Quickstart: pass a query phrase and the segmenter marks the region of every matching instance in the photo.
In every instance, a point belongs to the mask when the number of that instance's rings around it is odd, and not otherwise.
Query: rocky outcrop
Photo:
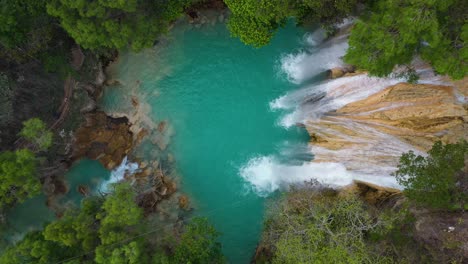
[[[133,146],[133,135],[130,131],[130,125],[128,122],[127,118],[113,118],[108,116],[103,112],[98,112],[94,113],[90,113],[85,116],[85,121],[77,131],[75,132],[72,156],[72,161],[85,157],[98,160],[108,169],[112,169],[119,165],[123,159],[131,150]]]
[[[355,67],[351,65],[346,65],[348,66],[340,67],[336,67],[329,70],[328,71],[328,76],[330,79],[334,79],[342,77],[346,75],[347,76],[351,75],[357,72]]]
[[[398,160],[402,153],[412,150],[419,154],[423,154],[431,148],[434,142],[439,141],[446,143],[453,143],[463,138],[468,140],[468,86],[466,81],[462,81],[451,83],[445,81],[446,85],[397,83],[390,81],[371,79],[358,74],[351,76],[347,76],[329,82],[332,89],[326,90],[318,101],[304,103],[305,107],[310,104],[314,107],[310,117],[303,122],[311,137],[312,152],[314,153],[314,162],[334,162],[343,164],[348,170],[358,175],[373,176],[384,176],[388,177],[395,171]],[[325,109],[340,105],[345,100],[351,102],[319,115],[313,113],[320,110],[320,106],[324,105]],[[383,83],[394,84],[381,89],[375,92],[371,90]],[[353,102],[352,98],[361,98]],[[362,97],[367,93],[371,95]]]
[[[313,144],[329,149],[336,150],[350,144],[356,144],[356,142],[347,142],[336,133],[317,133],[316,127],[332,128],[329,131],[339,131],[346,136],[352,136],[361,133],[350,126],[346,126],[341,123],[331,122],[333,118],[340,117],[356,124],[365,124],[379,132],[394,136],[422,150],[427,151],[435,141],[440,140],[447,143],[451,143],[459,139],[468,137],[468,107],[458,100],[452,87],[439,85],[399,83],[373,95],[363,100],[351,103],[339,109],[329,117],[325,117],[309,131],[313,137]],[[362,134],[363,138],[370,135]]]
[[[468,112],[465,105],[458,101],[454,93],[454,88],[447,86],[424,84],[415,84],[401,83],[390,87],[363,100],[349,104],[337,111],[338,114],[347,116],[353,120],[370,123],[378,130],[388,134],[393,135],[423,150],[428,150],[436,140],[440,140],[451,143],[459,139],[468,137]]]
[[[397,189],[379,186],[374,184],[369,183],[355,180],[351,185],[347,186],[341,190],[342,195],[343,194],[351,193],[359,197],[367,204],[374,206],[378,208],[387,207],[392,207],[399,203],[404,198],[401,191]]]

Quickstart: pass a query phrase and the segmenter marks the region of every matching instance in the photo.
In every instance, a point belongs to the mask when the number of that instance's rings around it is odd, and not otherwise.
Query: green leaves
[[[377,230],[384,223],[371,216],[363,203],[356,197],[352,195],[341,195],[325,190],[311,189],[307,188],[294,189],[288,193],[270,213],[272,213],[266,223],[263,239],[263,246],[267,245],[274,250],[273,263],[310,263],[312,259],[314,263],[380,263],[388,260],[372,251],[364,239],[369,232]]]
[[[176,246],[173,263],[189,263],[193,264],[216,263],[224,263],[225,261],[221,251],[221,244],[216,241],[219,235],[215,228],[208,223],[207,219],[203,218],[194,218],[191,223],[187,226],[178,246]]]
[[[417,156],[412,152],[406,153],[401,156],[397,171],[395,173],[398,183],[405,187],[405,193],[407,197],[417,203],[435,208],[453,209],[464,206],[468,199],[468,182],[466,172],[461,171],[464,169],[465,156],[468,155],[468,142],[463,140],[456,144],[450,144],[444,145],[440,142],[435,143],[429,152],[427,157]]]
[[[83,200],[80,208],[69,208],[62,217],[47,225],[43,232],[37,231],[26,235],[24,239],[0,254],[0,263],[10,264],[31,263],[53,263],[70,259],[69,263],[127,264],[172,263],[201,263],[225,263],[224,258],[221,252],[221,246],[216,240],[220,234],[203,218],[196,218],[186,226],[177,243],[160,245],[160,241],[154,239],[154,234],[161,237],[165,236],[163,226],[152,226],[150,220],[143,218],[143,210],[134,202],[135,194],[131,186],[125,182],[114,185],[114,191],[105,197],[89,197]],[[170,251],[161,250],[169,247],[173,247]]]
[[[86,1],[50,0],[47,4],[47,11],[51,16],[58,17],[62,26],[82,47],[95,50],[100,49],[122,49],[130,45],[133,51],[138,51],[144,48],[151,47],[159,35],[166,32],[171,22],[182,14],[183,10],[191,1],[184,0],[166,1],[146,1],[132,0],[128,1],[124,0],[100,0]]]
[[[340,22],[351,13],[357,4],[357,0],[336,1],[332,0],[306,0],[302,1],[286,0],[224,0],[232,13],[227,25],[232,35],[239,38],[244,43],[258,48],[267,45],[278,28],[282,26],[290,18],[295,18],[300,24],[306,21],[314,23],[320,22],[325,27]]]
[[[419,0],[408,1],[398,0],[380,0],[367,16],[363,16],[356,24],[351,33],[349,40],[349,48],[344,61],[367,70],[371,75],[380,76],[388,76],[397,65],[409,65],[415,57],[419,55],[431,64],[438,73],[447,74],[456,79],[464,78],[468,68],[467,62],[468,58],[462,32],[466,25],[466,21],[456,18],[467,11],[466,4],[461,1],[445,1]]]
[[[38,150],[46,150],[52,145],[53,133],[46,128],[46,124],[38,118],[32,118],[22,123],[24,126],[20,133],[18,134],[31,142],[36,146]]]
[[[24,200],[40,193],[41,189],[41,185],[36,175],[36,160],[34,154],[30,151],[26,149],[21,149],[14,152],[8,151],[0,153],[0,207],[17,203],[23,202]]]

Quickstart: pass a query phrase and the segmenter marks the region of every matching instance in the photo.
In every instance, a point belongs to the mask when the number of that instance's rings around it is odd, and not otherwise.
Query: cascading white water
[[[111,172],[110,178],[107,180],[101,183],[99,190],[103,192],[107,192],[109,187],[111,184],[116,183],[123,180],[125,176],[126,175],[130,175],[136,173],[139,168],[138,163],[130,162],[129,163],[128,158],[129,157],[125,156],[120,165],[113,170]]]
[[[283,187],[313,179],[317,180],[323,184],[334,186],[343,186],[351,183],[354,179],[374,183],[378,185],[399,188],[398,184],[391,174],[395,171],[399,156],[403,153],[411,150],[419,154],[425,155],[411,145],[390,134],[376,128],[384,125],[361,120],[351,119],[335,111],[346,105],[364,99],[404,80],[397,78],[381,78],[369,77],[365,74],[361,74],[312,84],[307,84],[299,89],[274,100],[270,104],[270,109],[274,111],[279,109],[289,111],[277,123],[287,129],[298,124],[303,124],[307,126],[308,131],[322,138],[329,138],[340,147],[330,149],[320,146],[309,146],[309,151],[314,155],[313,162],[304,162],[298,165],[284,164],[274,157],[268,156],[252,158],[247,164],[240,169],[240,174],[259,194],[263,195]],[[301,84],[331,68],[344,65],[341,59],[347,48],[346,36],[342,35],[324,43],[318,43],[321,35],[317,33],[304,36],[307,47],[297,53],[284,55],[281,61],[281,69],[290,82]],[[444,84],[433,72],[420,66],[420,61],[415,61],[416,66],[421,77],[420,83],[439,84]],[[402,106],[403,105],[391,105],[383,108],[367,112],[359,113],[358,116]]]

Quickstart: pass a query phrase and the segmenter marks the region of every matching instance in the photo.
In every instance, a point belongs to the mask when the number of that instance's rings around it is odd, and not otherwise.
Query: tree
[[[36,231],[28,234],[19,242],[0,253],[0,263],[12,264],[25,263],[54,263],[63,262],[69,264],[88,263],[109,264],[188,263],[222,263],[224,259],[221,253],[221,246],[216,241],[219,233],[204,219],[195,219],[187,225],[177,244],[157,245],[150,236],[158,227],[152,227],[149,221],[143,217],[143,211],[135,202],[135,193],[132,187],[126,183],[119,183],[114,185],[115,189],[104,197],[88,197],[83,200],[80,208],[69,208],[62,217],[48,224],[43,231]],[[165,251],[157,251],[156,248],[168,248],[173,246],[173,250]],[[154,255],[155,250],[158,254]]]
[[[224,263],[225,261],[221,251],[221,244],[216,241],[219,236],[219,234],[214,227],[209,224],[207,218],[194,218],[187,227],[181,238],[180,242],[175,249],[174,259],[173,263],[190,263],[194,264],[213,263]]]
[[[47,129],[46,125],[43,121],[38,118],[32,118],[22,123],[24,128],[20,131],[19,135],[23,137],[28,140],[36,146],[38,150],[46,150],[52,145],[53,133]]]
[[[40,0],[31,1],[25,0],[4,0],[0,2],[0,45],[4,50],[0,49],[0,53],[5,53],[16,60],[21,60],[27,57],[33,57],[46,46],[52,38],[52,24],[51,19],[46,12],[46,0]]]
[[[7,205],[11,205],[22,202],[26,199],[31,197],[40,193],[41,189],[41,184],[36,175],[36,160],[34,154],[30,151],[26,149],[21,149],[13,152],[7,151],[0,153],[0,207]]]
[[[398,182],[405,188],[404,192],[407,197],[419,204],[435,208],[455,209],[459,205],[463,210],[468,198],[468,182],[467,171],[463,171],[468,154],[468,142],[463,140],[455,144],[451,144],[443,145],[440,141],[435,143],[429,152],[427,157],[417,156],[411,151],[402,155],[398,166],[398,170],[394,173]]]
[[[13,106],[14,90],[11,85],[8,77],[5,73],[1,72],[0,73],[0,127],[7,125],[13,120],[14,114]]]
[[[0,263],[5,264],[12,264],[35,263],[40,264],[55,263],[71,256],[69,251],[59,245],[59,244],[46,240],[40,231],[35,231],[28,234],[19,242],[15,246],[7,248],[0,256]],[[72,263],[66,262],[68,264]]]
[[[294,188],[283,196],[280,200],[275,202],[268,212],[261,244],[272,252],[272,263],[311,263],[311,259],[315,263],[387,263],[390,259],[382,256],[367,244],[367,236],[373,232],[382,232],[388,223],[379,217],[371,215],[370,210],[354,195],[337,194],[335,190],[324,189],[314,184],[307,183],[304,187]]]
[[[95,0],[90,1],[82,0],[73,1],[63,0],[50,0],[47,5],[47,11],[51,16],[58,17],[62,26],[78,44],[85,48],[92,49],[121,49],[129,45],[136,51],[152,46],[159,35],[166,32],[171,22],[181,15],[184,8],[194,1],[189,0],[159,1],[131,0],[127,1]]]
[[[390,75],[396,65],[409,65],[415,57],[420,56],[431,64],[437,73],[447,74],[456,79],[461,79],[466,75],[468,67],[467,63],[468,57],[468,51],[465,42],[468,37],[468,28],[465,17],[468,10],[468,4],[462,0],[439,1],[429,0],[383,0],[377,2],[369,14],[363,15],[353,28],[349,40],[349,48],[345,57],[345,61],[367,70],[371,75],[382,76]]]
[[[300,23],[307,21],[311,23],[320,23],[326,28],[332,28],[334,24],[339,23],[353,11],[357,3],[357,0],[336,1],[330,0],[305,0],[301,1],[285,0],[224,0],[232,13],[227,25],[233,37],[239,37],[243,43],[257,47],[267,45],[279,27],[283,26],[289,18],[296,18],[296,21]]]

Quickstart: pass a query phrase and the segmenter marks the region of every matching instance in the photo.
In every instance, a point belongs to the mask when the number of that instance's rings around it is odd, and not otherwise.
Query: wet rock
[[[76,160],[85,157],[98,160],[108,169],[114,169],[130,151],[133,146],[133,135],[130,131],[130,125],[126,118],[116,118],[108,117],[104,112],[88,113],[81,127],[76,130],[72,154],[72,160]]]
[[[334,79],[344,76],[345,73],[343,69],[341,68],[333,68],[329,70],[329,78]]]
[[[144,169],[148,167],[148,163],[143,161],[143,162],[140,163],[139,166],[140,169]]]
[[[132,96],[131,98],[131,102],[133,107],[138,107],[139,105],[139,101],[137,97],[136,96]]]
[[[190,208],[190,204],[189,199],[186,195],[182,195],[178,197],[178,202],[179,208],[185,210],[189,210]]]
[[[163,121],[159,122],[157,129],[160,133],[162,133],[166,130],[167,126],[167,121]]]
[[[89,190],[88,186],[84,185],[79,185],[77,188],[77,190],[80,194],[84,196],[88,196],[89,194]]]
[[[136,139],[136,143],[137,145],[141,143],[145,137],[149,134],[148,130],[144,128],[142,128],[138,133]]]
[[[333,68],[328,71],[329,77],[330,79],[334,79],[342,77],[346,75],[347,74],[356,72],[355,71],[355,67],[350,65],[348,65],[341,67],[337,67]]]
[[[167,189],[165,193],[166,197],[167,196],[171,195],[177,191],[177,186],[175,182],[171,180],[167,177],[163,177],[162,181],[164,185]]]

